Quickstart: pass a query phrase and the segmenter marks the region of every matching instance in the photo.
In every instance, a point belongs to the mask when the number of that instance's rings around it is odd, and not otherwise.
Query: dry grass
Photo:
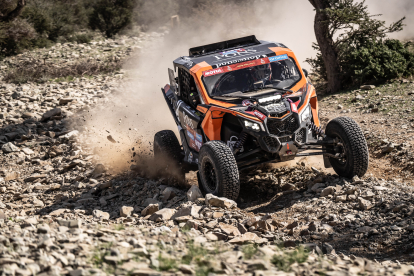
[[[52,79],[72,77],[93,76],[91,75],[106,74],[115,72],[121,69],[122,63],[120,60],[115,60],[97,61],[93,59],[84,59],[86,60],[81,60],[74,63],[62,64],[57,64],[40,60],[22,61],[12,67],[5,75],[3,79],[5,82],[18,84],[30,82],[36,82],[41,83]]]

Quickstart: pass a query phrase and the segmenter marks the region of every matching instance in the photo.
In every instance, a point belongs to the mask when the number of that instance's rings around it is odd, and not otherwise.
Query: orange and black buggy
[[[325,167],[332,167],[338,175],[350,178],[364,175],[368,167],[368,149],[363,133],[355,121],[346,117],[339,117],[329,122],[324,132],[321,128],[318,113],[318,102],[314,87],[307,79],[307,71],[301,68],[293,52],[283,44],[257,40],[255,35],[193,48],[189,49],[189,55],[174,60],[174,70],[169,69],[170,83],[161,90],[177,125],[181,144],[172,130],[164,130],[157,133],[154,140],[154,156],[161,159],[165,158],[198,170],[199,186],[202,192],[237,200],[240,188],[239,170],[269,162],[283,162],[302,156],[323,155]]]

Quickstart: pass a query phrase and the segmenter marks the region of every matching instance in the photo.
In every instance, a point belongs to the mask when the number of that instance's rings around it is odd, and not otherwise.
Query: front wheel
[[[236,200],[239,194],[240,188],[239,173],[236,161],[232,152],[226,144],[220,141],[211,141],[204,144],[200,150],[199,155],[199,185],[200,189],[204,195],[210,193],[217,196],[224,197],[229,199]]]
[[[181,147],[179,142],[174,132],[170,130],[164,130],[156,133],[154,137],[154,153],[155,165],[160,169],[162,174],[167,174],[165,175],[171,176],[180,183],[185,181],[185,175],[180,163],[182,158]]]
[[[348,117],[338,117],[329,122],[326,128],[326,135],[333,139],[337,139],[339,141],[335,146],[327,147],[327,152],[333,154],[339,154],[343,157],[337,159],[329,156],[329,160],[333,168],[338,175],[343,177],[350,178],[355,176],[362,177],[367,171],[369,163],[369,156],[368,147],[365,138],[361,129],[355,121]]]

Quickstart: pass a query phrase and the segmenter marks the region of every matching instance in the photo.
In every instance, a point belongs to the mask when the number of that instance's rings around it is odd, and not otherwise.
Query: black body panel
[[[278,47],[287,48],[286,46],[280,43],[269,42],[265,41],[259,41],[259,44],[253,45],[237,48],[237,47],[222,49],[218,49],[218,51],[210,53],[205,55],[191,56],[185,56],[178,58],[173,62],[175,67],[183,67],[189,70],[197,64],[202,62],[206,62],[214,68],[251,60],[274,56],[276,55],[274,51],[270,50],[269,47]],[[209,45],[205,46],[197,47],[194,49],[205,47],[209,47]]]

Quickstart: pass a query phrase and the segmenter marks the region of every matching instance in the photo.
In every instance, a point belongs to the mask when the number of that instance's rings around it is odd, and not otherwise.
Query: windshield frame
[[[297,71],[300,77],[300,78],[290,85],[286,87],[281,88],[273,87],[273,89],[278,90],[288,90],[295,86],[302,81],[304,77],[301,68],[297,63],[296,59],[292,56],[285,54],[264,58],[260,58],[252,62],[257,62],[264,59],[267,61],[266,64],[270,64],[288,59],[291,61],[294,67]],[[206,77],[204,73],[200,76],[201,83],[203,84],[204,88],[207,93],[209,97],[213,98],[218,97],[227,97],[222,95],[234,93],[235,91],[220,95],[213,95],[211,94],[205,81]],[[251,96],[253,96],[257,93],[261,93],[263,89],[258,89],[256,90],[251,90],[240,93],[244,93],[243,94],[247,93]],[[217,70],[223,70],[221,69],[227,66],[224,66],[204,71],[207,72]],[[261,64],[256,64],[252,63],[252,65],[240,69],[238,70],[242,70],[246,68],[253,67],[260,65]],[[225,71],[219,75],[230,73],[232,71]],[[287,58],[281,59],[277,57],[287,56]],[[235,64],[233,65],[240,65],[247,62]],[[267,89],[272,88],[266,87]]]

